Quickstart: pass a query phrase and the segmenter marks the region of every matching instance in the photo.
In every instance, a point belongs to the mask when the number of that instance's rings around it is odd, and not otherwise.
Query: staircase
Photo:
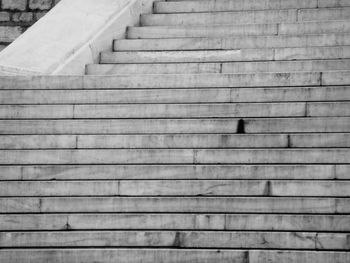
[[[179,263],[350,263],[350,0],[222,0],[155,2],[154,14],[142,15],[140,26],[127,28],[127,39],[114,41],[114,52],[102,52],[100,65],[87,65],[87,76],[0,77],[0,231],[0,263]]]

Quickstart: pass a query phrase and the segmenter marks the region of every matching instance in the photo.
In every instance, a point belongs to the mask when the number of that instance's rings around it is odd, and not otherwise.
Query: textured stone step
[[[336,60],[309,60],[287,61],[243,62],[209,63],[183,63],[135,64],[91,64],[87,66],[87,75],[107,75],[130,74],[133,72],[137,72],[137,74],[171,74],[216,73],[239,73],[262,72],[289,72],[322,71],[327,71],[346,70],[350,68],[350,59],[338,59]]]
[[[9,234],[5,232],[0,233],[0,246],[4,248],[19,247],[63,247],[136,247],[152,247],[195,248],[229,248],[284,249],[327,250],[341,250],[350,249],[347,240],[347,234],[343,233],[330,233],[300,232],[296,233],[288,232],[228,232],[180,231],[101,231],[66,231],[64,232],[18,232]]]
[[[230,11],[253,10],[268,10],[279,9],[302,8],[317,8],[318,6],[317,0],[302,1],[298,0],[268,0],[264,1],[250,0],[241,0],[237,1],[223,0],[216,1],[208,0],[203,1],[182,1],[178,2],[174,1],[168,2],[156,2],[154,6],[154,13],[181,13],[210,12]]]
[[[341,8],[327,8],[307,9],[300,9],[297,11],[298,13],[297,17],[298,21],[307,21],[328,20],[333,20],[350,19],[350,7],[343,7]]]
[[[122,120],[117,120],[0,120],[0,133],[4,135],[15,134],[31,134],[35,135],[44,134],[116,134],[179,133],[236,133],[238,126],[238,119],[142,119]],[[271,118],[245,119],[244,124],[246,133],[283,133],[316,132],[320,133],[325,132],[349,132],[350,128],[350,117],[314,118],[309,117],[307,118]]]
[[[350,227],[350,219],[349,215],[301,215],[255,214],[120,214],[117,213],[113,214],[30,214],[24,215],[6,214],[0,215],[0,229],[3,231],[18,231],[63,230],[109,230],[116,229],[135,230],[139,229],[150,230],[160,230],[164,229],[175,230],[244,230],[266,231],[264,230],[274,231],[349,231]]]
[[[318,6],[321,7],[339,7],[350,6],[350,3],[346,0],[319,0],[318,2]]]
[[[317,86],[321,84],[321,72],[297,72],[295,73],[269,73],[247,74],[169,74],[141,75],[133,74],[129,75],[107,76],[82,76],[78,77],[64,76],[27,76],[23,77],[7,76],[0,78],[0,89],[72,89],[130,89],[163,88],[186,88],[227,87],[263,87],[267,86],[271,87],[292,86]],[[335,72],[326,72],[322,75],[327,77],[327,81],[329,85],[333,85],[332,78],[336,79],[334,83],[341,85],[337,78],[339,73]],[[342,71],[343,74],[348,71]]]
[[[329,71],[346,70],[350,68],[350,60],[346,59],[338,59],[336,60],[312,60],[290,61],[282,61],[260,62],[242,62],[226,63],[222,63],[222,73],[236,73],[263,72],[282,72],[315,71]],[[311,53],[316,51],[315,49],[311,50],[306,51]],[[320,52],[325,51],[325,49],[321,47]],[[315,56],[318,54],[314,54]]]
[[[200,149],[196,150],[192,149],[125,149],[93,150],[2,150],[0,157],[0,164],[8,165],[19,164],[25,165],[42,164],[305,164],[309,163],[320,164],[346,164],[350,161],[348,157],[350,153],[350,149],[275,149],[247,149],[243,150],[221,149]]]
[[[349,116],[350,114],[350,103],[346,102],[340,102],[326,103],[321,102],[317,103],[307,103],[306,108],[307,106],[307,116],[315,116],[313,117],[320,116]]]
[[[311,134],[275,135],[244,135],[224,134],[220,135],[214,134],[197,134],[193,135],[189,134],[153,135],[61,135],[40,135],[0,136],[0,149],[61,149],[68,148],[72,149],[79,148],[172,148],[260,148],[264,147],[269,148],[276,148],[293,147],[297,148],[320,147],[350,147],[350,133],[336,133],[334,134]]]
[[[243,61],[266,60],[274,60],[274,49],[256,49],[252,50],[248,49],[243,49],[241,50],[225,50],[215,51],[211,50],[191,51],[158,51],[154,52],[150,51],[144,52],[139,51],[123,52],[102,52],[101,55],[100,63],[104,64],[107,63],[117,63],[121,64],[126,63],[165,63],[188,62],[212,62],[235,61]]]
[[[44,181],[51,180],[92,180],[90,179],[106,180],[145,179],[143,180],[160,179],[180,179],[184,180],[189,179],[216,179],[220,180],[235,179],[292,179],[297,179],[301,180],[306,179],[330,180],[334,179],[345,180],[350,180],[350,165],[311,165],[306,165],[140,165],[136,166],[130,165],[59,165],[13,166],[0,166],[0,180],[40,180]]]
[[[115,103],[209,103],[242,102],[273,102],[302,101],[327,101],[350,100],[350,88],[347,86],[336,86],[332,87],[305,87],[249,88],[245,87],[239,88],[218,88],[178,89],[164,89],[116,90],[0,90],[0,104],[18,104],[22,105],[29,104],[92,104]],[[258,64],[251,70],[256,70],[259,66]]]
[[[350,5],[348,1],[346,0],[318,0],[318,2],[317,6],[321,8],[322,7],[345,7]],[[268,5],[268,3],[272,3],[270,5],[275,2],[271,1],[267,0],[268,1],[255,1],[257,2],[251,1],[252,2],[247,1],[248,4],[249,2],[249,5]],[[289,1],[290,2],[284,4],[288,5],[289,4],[294,5],[296,2],[299,5],[306,4],[303,2],[301,3],[297,1]],[[167,2],[188,2],[190,1],[188,0],[167,0]],[[220,2],[217,0],[207,0],[205,1],[201,0],[200,2]],[[242,5],[244,5],[246,2],[244,1],[235,1]],[[192,0],[190,2],[196,1],[198,0]],[[224,3],[225,0],[223,0]]]
[[[131,39],[144,38],[154,39],[171,38],[180,38],[187,37],[191,38],[196,37],[234,37],[238,36],[261,35],[278,35],[278,24],[244,24],[242,25],[226,25],[214,26],[216,25],[208,26],[162,26],[132,27],[128,27],[127,32],[127,38]]]
[[[169,74],[204,73],[221,73],[222,67],[222,63],[164,63],[154,64],[150,64],[90,64],[86,66],[86,75],[110,75],[125,74],[129,74],[133,72],[137,72],[137,74]],[[346,67],[341,69],[347,69]]]
[[[264,197],[268,196],[315,197],[350,197],[350,181],[289,181],[237,180],[164,180],[158,181],[154,180],[146,181],[98,181],[68,181],[50,182],[36,181],[30,182],[6,181],[0,182],[0,197],[7,197],[44,196],[260,196]]]
[[[307,21],[295,23],[283,23],[279,24],[278,33],[282,35],[289,34],[293,35],[297,34],[301,35],[308,34],[324,34],[345,32],[349,32],[350,28],[350,24],[349,20],[339,20],[339,17],[334,17],[340,21],[335,20],[323,21],[311,21],[307,22]]]
[[[159,25],[163,26],[170,25],[211,25],[234,24],[274,23],[282,23],[295,22],[314,21],[337,20],[346,20],[350,18],[350,7],[343,7],[341,8],[326,8],[304,9],[267,10],[244,11],[226,12],[214,12],[192,13],[166,14],[153,14],[141,15],[141,25],[146,26],[155,26]]]
[[[80,148],[217,148],[221,147],[228,148],[255,147],[253,148],[268,147],[288,147],[288,139],[287,135],[238,135],[226,134],[222,135],[212,134],[180,134],[164,135],[158,134],[156,135],[88,135],[83,136],[67,135],[39,135],[5,136],[0,136],[0,149],[31,149]],[[346,136],[335,134],[333,135],[335,145],[346,145]],[[318,140],[315,138],[314,143]]]
[[[75,106],[74,115],[77,118],[195,118],[228,117],[266,117],[305,116],[306,107],[306,103],[253,103],[235,104],[231,103],[229,104],[161,104],[109,105],[79,105]],[[336,106],[337,111],[333,112],[332,116],[338,114],[338,116],[349,116],[346,110],[350,108],[350,103],[336,104],[332,103],[328,106],[334,111]],[[310,105],[309,112],[310,116],[316,112],[319,105],[324,110],[317,115],[327,114],[327,103]]]
[[[70,119],[74,118],[81,119],[119,119],[132,118],[137,119],[148,118],[152,119],[161,118],[218,118],[261,117],[326,117],[330,116],[343,117],[350,116],[350,102],[311,102],[307,103],[303,102],[295,103],[292,102],[288,103],[244,103],[206,104],[124,104],[86,105],[8,105],[0,105],[0,119]]]
[[[232,37],[237,38],[237,36],[243,37],[243,41],[245,37],[279,37],[275,35],[278,35],[286,37],[288,36],[298,38],[306,37],[313,38],[307,34],[329,34],[350,33],[350,20],[330,21],[321,21],[313,22],[313,21],[293,23],[283,23],[275,24],[271,23],[265,24],[254,24],[220,25],[188,25],[166,26],[129,27],[127,33],[127,38],[132,39],[136,39],[140,38],[151,39],[186,38],[191,39],[195,37],[210,38],[217,38]],[[240,40],[235,40],[239,43]]]
[[[349,82],[350,80],[350,76],[349,71],[338,71],[333,74],[330,72],[326,72],[322,73],[322,83],[323,85],[327,85],[327,83],[332,83],[332,85],[341,85],[341,83]]]
[[[114,51],[148,51],[183,50],[220,50],[244,48],[271,48],[302,47],[325,46],[350,45],[350,34],[331,34],[300,35],[292,36],[287,35],[267,36],[250,36],[230,37],[197,38],[196,37],[190,38],[138,39],[122,39],[114,41]],[[143,29],[149,29],[148,27]]]
[[[327,59],[337,59],[350,58],[350,46],[338,46],[336,47],[319,47],[297,48],[260,49],[221,50],[181,51],[148,51],[144,52],[140,51],[120,52],[102,52],[100,61],[102,64],[111,63],[116,63],[120,64],[127,63],[172,63],[205,62],[220,62],[243,61],[261,61],[284,60]]]
[[[199,250],[189,249],[185,250],[171,249],[112,249],[79,249],[75,250],[65,249],[33,249],[17,250],[0,250],[0,256],[1,262],[6,263],[34,262],[39,263],[45,263],[49,260],[56,263],[64,263],[66,262],[77,263],[81,262],[92,263],[102,259],[104,263],[111,263],[117,261],[121,263],[146,263],[150,262],[155,263],[160,263],[167,259],[167,262],[172,263],[180,262],[187,263],[213,262],[232,263],[244,263],[248,261],[251,263],[264,263],[273,262],[286,263],[291,261],[296,262],[302,262],[307,258],[310,262],[327,263],[347,263],[350,259],[350,253],[344,252],[325,252],[303,251],[279,251],[251,250],[247,251],[241,250]]]
[[[272,23],[295,22],[297,21],[298,9],[287,9],[285,10],[270,10],[248,11],[226,12],[191,13],[173,14],[153,14],[141,15],[141,20],[140,22],[142,26],[155,26],[159,25],[163,26],[170,25],[211,25],[234,24]],[[299,13],[300,17],[305,20],[308,21],[312,20],[314,14],[318,14],[313,9],[308,13]],[[330,15],[326,14],[319,14],[323,15],[316,20],[326,19]],[[344,10],[343,14],[339,19],[346,18]],[[339,11],[336,15],[341,15]]]
[[[335,213],[340,214],[349,213],[350,209],[350,203],[348,198],[341,198],[279,197],[178,197],[61,197],[31,198],[27,197],[25,198],[0,198],[0,207],[3,214],[14,213],[91,213],[109,213],[113,212],[122,213],[134,212],[139,213],[156,213],[160,212],[165,213],[171,213],[175,212],[180,213],[274,213],[307,214],[324,214]]]

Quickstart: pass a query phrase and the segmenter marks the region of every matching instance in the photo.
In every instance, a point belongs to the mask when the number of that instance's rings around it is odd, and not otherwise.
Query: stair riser
[[[239,0],[241,1],[220,0],[222,1],[213,1],[171,2],[156,2],[154,8],[154,13],[182,13],[191,12],[189,13],[202,12],[238,11],[247,10],[262,10],[269,9],[267,10],[280,9],[303,8],[317,8],[318,6],[317,0],[303,1],[291,1],[286,0],[280,1],[281,0],[258,1],[254,0],[248,1]]]
[[[171,180],[180,179],[208,179],[219,179],[224,180],[231,179],[271,179],[289,179],[330,180],[334,179],[343,180],[348,180],[350,175],[350,165],[137,165],[139,166],[128,165],[40,165],[34,166],[0,166],[0,180],[40,180],[44,181],[51,180],[89,180],[93,179],[106,180],[145,179],[143,180],[158,179],[173,179]]]
[[[293,233],[288,232],[284,233],[279,232],[275,233],[271,232],[189,232],[175,232],[165,231],[159,232],[127,231],[111,231],[95,232],[53,232],[49,233],[41,232],[28,233],[24,232],[14,233],[9,237],[6,233],[0,233],[1,240],[0,247],[9,247],[149,247],[163,247],[202,248],[230,248],[289,249],[304,249],[308,250],[315,249],[325,250],[330,249],[339,250],[348,249],[346,234],[338,233],[298,233],[298,237]],[[313,240],[317,237],[320,242],[315,244]],[[179,242],[174,242],[174,240],[181,238]]]
[[[244,37],[276,37],[277,34],[281,37],[301,37],[303,36],[312,38],[310,34],[319,34],[350,33],[350,24],[348,20],[338,21],[330,21],[325,22],[321,21],[313,22],[283,23],[275,24],[271,23],[265,24],[254,24],[232,25],[223,25],[217,26],[213,25],[193,26],[188,25],[166,26],[161,26],[133,27],[129,27],[127,33],[127,38],[132,39],[144,38],[145,39],[155,39],[178,38],[188,38],[201,37],[214,38],[233,37],[237,38],[237,36]]]
[[[234,12],[201,13],[183,14],[161,14],[141,15],[141,20],[140,22],[142,26],[163,26],[196,25],[202,25],[243,24],[266,23],[277,23],[296,22],[297,16],[297,9],[290,9],[288,10],[272,10],[256,11]],[[307,16],[304,17],[307,19]]]
[[[294,60],[331,59],[350,58],[350,46],[342,46],[340,47],[323,47],[301,48],[260,49],[223,50],[217,51],[170,51],[148,52],[105,52],[101,53],[101,63],[170,63],[179,62],[183,63],[190,62],[220,62],[243,61],[261,61],[284,60]]]
[[[304,181],[263,181],[259,180],[243,181],[232,181],[228,180],[222,181],[217,181],[213,180],[209,181],[189,181],[191,180],[175,181],[97,181],[89,182],[85,181],[55,182],[0,182],[1,197],[43,196],[264,196],[262,197],[271,196],[293,196],[350,197],[350,182]]]
[[[154,89],[175,88],[202,88],[223,87],[227,88],[232,87],[280,87],[285,86],[289,87],[293,86],[346,85],[350,82],[348,79],[350,75],[348,71],[341,71],[337,72],[305,72],[283,73],[229,74],[207,74],[203,75],[197,74],[178,74],[133,75],[99,76],[72,77],[55,77],[1,77],[0,89],[12,90],[21,89],[45,89],[47,86],[50,89],[146,89],[150,88]],[[33,82],[29,85],[24,81],[31,81]]]
[[[346,0],[318,0],[317,4],[316,2],[316,7],[322,8],[329,7],[346,7],[350,5],[348,1]],[[246,5],[250,6],[259,5],[265,6],[272,5],[276,2],[272,0],[260,1],[256,1],[252,0],[250,1],[246,1],[240,0],[242,1],[235,1],[239,7],[241,5]],[[288,5],[292,5],[290,6],[297,5],[294,3],[298,3],[297,7],[301,8],[303,4],[308,5],[310,5],[315,2],[310,1],[310,3],[300,2],[297,0],[293,0],[295,1],[289,1],[287,2],[281,1],[281,4]],[[224,3],[229,2],[229,4],[236,5],[226,0],[205,0],[207,1],[200,0],[202,1],[198,1],[198,3],[204,2],[209,4],[216,5],[214,4],[223,5],[220,3]],[[167,2],[188,2],[190,1],[188,0],[167,0]],[[190,2],[193,2],[198,0],[191,0]],[[276,4],[277,5],[279,4],[279,0]],[[176,3],[171,3],[174,4]]]
[[[219,135],[212,134],[208,135],[113,135],[108,136],[88,135],[84,136],[80,135],[63,135],[57,136],[53,135],[33,136],[28,135],[16,136],[0,136],[0,149],[80,149],[90,148],[103,149],[114,148],[118,149],[139,148],[288,148],[329,147],[350,147],[350,134],[320,134],[298,135],[227,135]]]
[[[237,25],[227,26],[199,27],[198,26],[194,27],[181,27],[183,26],[175,27],[168,27],[164,26],[154,27],[129,27],[127,31],[127,38],[131,39],[144,38],[156,39],[169,38],[174,38],[187,37],[191,38],[196,37],[233,37],[237,36],[260,35],[278,35],[278,28],[277,24],[264,24],[262,25]]]
[[[157,64],[92,64],[87,66],[87,75],[107,75],[130,74],[137,72],[137,74],[188,74],[211,73],[246,73],[259,72],[263,73],[280,72],[301,72],[347,70],[350,68],[350,60],[344,59],[340,60],[322,60],[300,61],[281,61],[259,62],[207,63],[179,63]]]
[[[4,263],[18,263],[30,260],[30,262],[42,263],[46,263],[48,259],[55,262],[60,263],[66,262],[77,263],[81,262],[92,263],[102,259],[106,263],[119,262],[123,263],[140,262],[148,262],[159,263],[164,262],[163,258],[170,259],[169,263],[182,262],[188,263],[191,262],[196,263],[203,262],[204,258],[206,262],[239,263],[246,263],[249,256],[249,262],[254,263],[264,263],[273,262],[286,263],[291,260],[294,262],[301,262],[305,258],[309,258],[311,262],[326,263],[334,263],[332,262],[347,263],[350,259],[350,254],[343,252],[317,252],[295,251],[272,251],[253,250],[249,251],[239,250],[225,250],[218,252],[215,250],[197,250],[193,249],[189,250],[167,249],[160,250],[152,249],[147,250],[141,249],[88,249],[68,250],[46,249],[38,250],[2,250],[0,253],[0,260]]]
[[[11,213],[83,213],[91,212],[94,213],[110,213],[114,212],[123,213],[135,212],[140,213],[156,213],[160,212],[165,213],[169,212],[182,213],[274,213],[307,214],[350,213],[349,198],[303,198],[281,197],[270,198],[252,197],[215,197],[217,198],[205,197],[201,198],[195,197],[160,197],[156,198],[134,197],[74,197],[57,197],[55,198],[0,198],[0,206],[4,214]]]
[[[0,121],[0,128],[1,134],[85,134],[123,134],[172,133],[237,133],[238,119],[219,119],[215,120],[203,119],[179,119],[161,120],[157,119],[149,120],[138,120],[133,120],[4,120]],[[301,118],[249,119],[245,120],[245,133],[282,133],[305,132],[349,132],[350,128],[350,123],[349,118],[344,117],[322,118],[312,118]]]
[[[15,230],[19,231],[34,230],[62,230],[66,229],[68,224],[71,230],[101,230],[122,229],[131,230],[135,229],[154,230],[162,229],[181,230],[239,230],[243,231],[248,230],[262,231],[266,230],[283,231],[350,231],[350,218],[346,215],[295,215],[241,214],[52,214],[54,215],[47,214],[37,215],[29,214],[24,217],[21,215],[0,215],[0,229],[10,231]]]
[[[239,38],[198,38],[148,39],[116,40],[114,42],[114,51],[148,51],[181,50],[209,50],[213,49],[218,50],[248,48],[270,48],[303,47],[326,46],[350,45],[350,34],[323,34],[321,35],[287,36],[242,36]]]
[[[117,150],[20,150],[2,150],[2,156],[0,156],[0,164],[8,165],[17,164],[25,165],[26,164],[276,164],[305,164],[309,163],[320,164],[348,164],[350,151],[347,149],[321,149],[285,150],[264,150],[208,150],[176,149],[151,149],[121,150]]]
[[[272,10],[246,11],[236,12],[220,12],[177,14],[161,14],[141,15],[141,25],[145,26],[186,25],[211,25],[234,24],[274,23],[286,23],[314,21],[335,20],[345,20],[350,18],[350,7],[343,7],[345,8],[323,9],[302,9]]]
[[[350,100],[350,88],[346,86],[340,86],[338,87],[305,87],[253,88],[242,88],[222,89],[218,88],[206,89],[172,89],[164,90],[160,89],[148,90],[147,89],[141,90],[0,90],[0,104],[77,104],[130,103],[204,103],[247,102],[272,102],[295,101],[327,101]]]
[[[329,116],[344,117],[350,116],[350,102],[317,102],[313,103],[276,103],[216,104],[141,104],[119,105],[68,105],[12,106],[0,106],[0,119],[72,119],[98,119],[149,118],[153,119],[160,118],[212,118],[265,117],[325,117]]]

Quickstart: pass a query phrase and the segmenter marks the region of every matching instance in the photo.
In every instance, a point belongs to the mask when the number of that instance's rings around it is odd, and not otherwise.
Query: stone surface
[[[86,67],[87,76],[1,76],[0,82],[0,261],[5,263],[124,262],[137,263],[178,262],[199,263],[286,263],[297,262],[320,263],[346,263],[350,261],[349,245],[350,222],[350,81],[349,20],[338,21],[334,18],[348,19],[349,2],[340,0],[236,0],[170,1],[155,3],[154,14],[143,14],[137,27],[131,26],[124,36],[125,24],[142,10],[130,5],[107,26],[106,34],[97,34],[94,39],[110,45],[107,51],[85,40],[85,46],[90,46],[78,55],[80,63],[90,47],[102,52],[101,59]],[[19,10],[8,10],[13,20]],[[112,10],[98,9],[103,17]],[[34,16],[47,11],[33,10]],[[110,37],[117,32],[113,46]],[[92,3],[96,7],[108,0]],[[53,10],[43,21],[51,17]]]
[[[29,8],[32,9],[47,10],[51,8],[53,3],[52,4],[52,0],[28,0],[29,2]]]
[[[4,9],[15,10],[19,10],[23,11],[26,10],[27,4],[27,0],[3,0],[1,4],[1,8]]]

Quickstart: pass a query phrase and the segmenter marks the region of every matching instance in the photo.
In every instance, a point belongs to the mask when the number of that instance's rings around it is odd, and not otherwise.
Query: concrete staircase
[[[101,53],[101,64],[87,66],[87,76],[69,76],[1,77],[0,82],[0,196],[0,263],[94,263],[98,262],[145,263],[181,262],[196,263],[350,263],[350,0],[224,0],[155,2],[154,14],[141,16],[141,26],[128,28],[127,39],[114,41],[115,52]]]

